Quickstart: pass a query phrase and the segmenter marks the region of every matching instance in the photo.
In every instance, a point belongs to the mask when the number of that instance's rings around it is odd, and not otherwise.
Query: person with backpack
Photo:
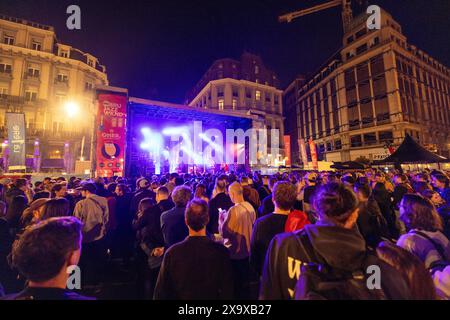
[[[405,223],[408,233],[400,237],[397,242],[397,245],[416,255],[422,261],[433,276],[439,271],[441,273],[445,270],[450,271],[448,267],[450,264],[450,241],[442,232],[443,228],[442,221],[431,201],[417,194],[406,194],[403,198],[400,204],[400,219]],[[441,279],[445,275],[440,275]],[[446,289],[450,291],[450,287]]]
[[[358,216],[358,202],[354,193],[343,185],[338,183],[329,183],[318,188],[312,202],[314,209],[318,215],[318,221],[313,225],[308,225],[300,231],[293,233],[281,234],[274,237],[269,246],[264,265],[259,299],[266,300],[311,299],[328,299],[332,300],[349,299],[405,299],[409,298],[409,292],[405,281],[396,270],[376,257],[376,255],[368,251],[364,239],[355,226]],[[371,290],[367,287],[368,269],[372,264],[378,266],[381,274],[379,281],[380,286]]]

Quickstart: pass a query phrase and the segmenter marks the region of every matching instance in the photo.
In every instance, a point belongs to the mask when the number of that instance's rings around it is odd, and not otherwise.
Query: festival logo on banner
[[[318,170],[318,158],[317,153],[316,146],[312,139],[309,140],[309,141],[311,156],[313,170]]]
[[[300,150],[301,158],[304,167],[306,167],[308,164],[308,160],[307,156],[305,140],[303,139],[299,139],[299,142],[298,140]]]
[[[6,113],[6,121],[8,129],[9,152],[8,167],[9,170],[25,170],[26,168],[25,155],[26,157],[25,146],[25,115],[22,113]]]
[[[96,176],[123,176],[124,172],[124,166],[126,139],[127,98],[125,95],[111,94],[99,94],[98,99],[98,113],[96,121],[97,125],[96,161]]]

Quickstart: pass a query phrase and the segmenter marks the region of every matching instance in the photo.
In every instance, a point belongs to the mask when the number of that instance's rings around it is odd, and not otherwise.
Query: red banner
[[[284,138],[284,142],[286,153],[286,155],[285,155],[287,159],[286,158],[285,164],[286,166],[290,166],[291,164],[291,140],[289,135],[284,135],[283,138]]]
[[[313,170],[318,170],[318,159],[317,155],[316,146],[312,139],[310,139],[309,143],[311,155],[312,164]]]
[[[302,162],[304,167],[308,166],[308,160],[307,156],[305,140],[304,139],[300,139],[298,140],[300,152]]]
[[[98,111],[96,121],[96,176],[106,177],[119,176],[123,176],[124,172],[124,165],[126,141],[126,127],[127,105],[127,98],[125,95],[100,93],[98,96]]]

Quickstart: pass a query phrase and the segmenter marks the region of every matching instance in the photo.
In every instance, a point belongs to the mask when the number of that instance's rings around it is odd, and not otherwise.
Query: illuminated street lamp
[[[64,106],[66,113],[69,118],[73,118],[75,117],[79,114],[80,108],[78,104],[75,102],[73,101],[69,101],[65,103]]]

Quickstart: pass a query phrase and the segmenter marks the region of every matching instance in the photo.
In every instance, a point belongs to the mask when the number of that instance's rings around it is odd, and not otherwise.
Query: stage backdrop
[[[9,157],[8,164],[9,164],[8,168],[11,172],[11,170],[26,170],[25,155],[26,157],[25,148],[25,117],[23,113],[6,113],[6,120],[8,131]]]
[[[124,165],[126,142],[126,128],[127,106],[127,99],[126,95],[110,93],[98,93],[98,111],[96,119],[96,176],[108,177],[115,176],[123,176],[124,172]]]

